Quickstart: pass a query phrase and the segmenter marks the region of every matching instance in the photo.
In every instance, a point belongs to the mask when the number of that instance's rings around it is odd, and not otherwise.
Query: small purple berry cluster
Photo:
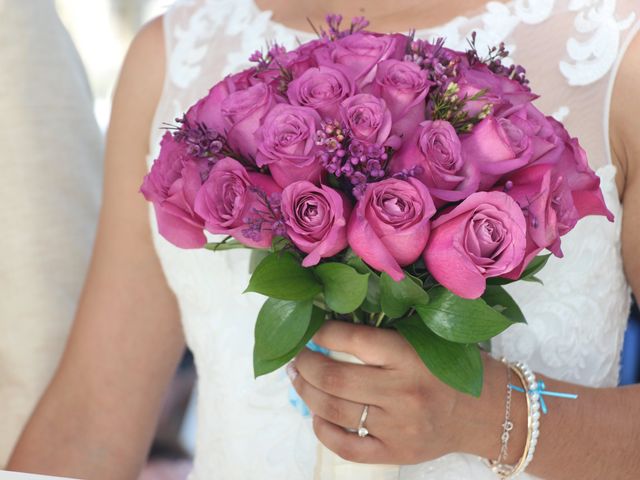
[[[486,57],[481,57],[478,52],[476,45],[476,40],[477,36],[476,32],[472,32],[469,42],[470,47],[466,52],[467,59],[470,65],[477,63],[483,63],[495,74],[515,80],[524,87],[530,90],[529,81],[526,77],[526,71],[524,67],[520,65],[513,64],[507,67],[501,62],[510,55],[503,41],[498,46],[494,46],[489,49]]]
[[[286,227],[281,209],[281,193],[273,193],[268,195],[261,189],[251,185],[250,191],[256,194],[263,206],[261,209],[253,208],[251,212],[253,215],[243,219],[247,226],[242,232],[243,236],[256,242],[261,241],[261,233],[266,230],[272,232],[274,236],[286,237]]]
[[[350,137],[348,129],[343,126],[336,120],[322,123],[322,128],[316,132],[316,144],[319,148],[318,157],[321,164],[326,171],[338,178],[347,178],[353,187],[352,192],[357,199],[361,198],[368,182],[380,180],[386,176],[385,170],[390,154],[390,149],[384,145],[367,143]]]
[[[187,145],[186,151],[191,156],[198,158],[216,159],[221,158],[229,153],[229,148],[227,144],[226,139],[223,135],[210,129],[203,122],[191,122],[185,117],[174,119],[180,125],[174,130],[173,135],[176,141],[186,143]]]
[[[266,70],[271,64],[275,58],[286,53],[286,48],[282,46],[277,43],[272,43],[274,44],[270,45],[266,55],[261,50],[257,50],[250,55],[249,61],[257,64],[256,67],[258,71]]]
[[[343,19],[342,15],[336,14],[330,14],[326,16],[326,20],[328,31],[321,29],[318,33],[321,38],[332,41],[342,38],[365,29],[369,26],[369,22],[363,17],[354,17],[351,21],[349,29],[342,31],[340,26]]]
[[[460,57],[456,53],[449,50],[444,47],[445,39],[441,37],[436,39],[435,43],[413,38],[414,32],[410,35],[411,40],[408,44],[406,54],[404,60],[415,63],[428,72],[429,80],[434,82],[439,90],[444,90],[451,81],[457,78],[458,74],[458,66],[460,62]]]

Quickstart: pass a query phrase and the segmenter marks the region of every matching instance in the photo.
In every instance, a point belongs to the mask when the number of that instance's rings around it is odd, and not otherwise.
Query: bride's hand
[[[314,342],[330,350],[351,353],[367,364],[359,365],[340,362],[305,348],[288,368],[296,390],[314,414],[313,423],[316,435],[323,444],[344,459],[361,463],[394,464],[413,464],[423,462],[453,452],[468,452],[483,456],[494,456],[499,450],[498,438],[504,413],[504,397],[506,390],[506,371],[499,362],[485,357],[485,384],[482,397],[477,399],[458,392],[442,383],[430,373],[413,349],[397,332],[330,320],[314,337]],[[357,429],[365,405],[370,405],[365,425],[370,435],[362,438],[344,428]]]

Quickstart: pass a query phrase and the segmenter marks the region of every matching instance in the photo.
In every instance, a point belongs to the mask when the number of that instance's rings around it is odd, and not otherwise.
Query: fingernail
[[[294,365],[291,361],[286,367],[286,372],[291,382],[294,382],[298,375],[298,371]]]

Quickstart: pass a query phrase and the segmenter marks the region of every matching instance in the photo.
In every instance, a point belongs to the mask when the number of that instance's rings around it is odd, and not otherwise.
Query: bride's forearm
[[[590,388],[551,379],[538,374],[537,378],[545,381],[547,391],[573,393],[579,396],[575,400],[544,396],[549,412],[540,416],[540,435],[533,460],[526,472],[550,480],[582,480],[610,478],[620,479],[635,478],[640,470],[640,455],[637,450],[640,443],[640,385],[617,388]],[[486,458],[495,459],[500,449],[500,436],[504,419],[506,387],[505,367],[498,361],[486,358],[486,377],[485,392],[480,400],[464,402],[459,408],[474,411],[473,416],[477,421],[469,423],[470,429],[465,434],[465,450]],[[523,452],[526,439],[527,408],[524,394],[514,391],[512,395],[512,418],[514,426],[509,443],[507,464],[515,464]]]

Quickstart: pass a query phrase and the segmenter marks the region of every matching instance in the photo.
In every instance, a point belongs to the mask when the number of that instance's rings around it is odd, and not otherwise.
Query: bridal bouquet
[[[482,386],[482,364],[478,347],[516,322],[525,322],[523,314],[502,285],[515,281],[532,281],[549,256],[536,256],[545,249],[561,258],[561,239],[584,215],[611,215],[604,205],[597,175],[589,168],[584,151],[559,122],[541,113],[532,103],[535,99],[521,66],[506,66],[504,46],[494,47],[481,57],[472,35],[467,52],[446,49],[442,38],[432,43],[402,34],[380,34],[366,31],[367,22],[360,17],[342,31],[340,16],[332,15],[317,39],[289,51],[276,44],[250,57],[255,66],[223,79],[163,136],[160,153],[140,190],[154,206],[160,234],[178,247],[213,249],[252,248],[257,262],[247,290],[268,296],[255,325],[254,371],[257,376],[276,370],[296,355],[328,318],[395,329],[410,343],[433,374],[456,389],[478,396]],[[226,236],[210,244],[204,232]]]

